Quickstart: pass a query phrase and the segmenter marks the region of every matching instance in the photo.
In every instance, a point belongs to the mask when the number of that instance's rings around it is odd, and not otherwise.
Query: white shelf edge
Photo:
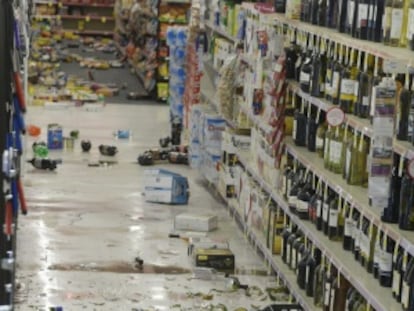
[[[239,155],[239,160],[245,168],[260,185],[260,187],[268,193],[289,216],[292,220],[303,232],[322,252],[330,258],[332,263],[336,266],[355,288],[364,296],[368,303],[376,309],[376,311],[397,311],[401,310],[400,304],[392,299],[390,288],[382,288],[372,276],[357,263],[353,262],[347,263],[346,267],[344,263],[343,259],[349,256],[350,253],[343,250],[340,251],[344,254],[337,254],[331,250],[332,246],[339,243],[330,241],[323,235],[314,228],[311,228],[312,224],[310,222],[306,223],[291,212],[285,200],[268,185],[251,166],[248,160]],[[363,284],[360,274],[354,276],[354,270],[359,271],[363,270],[366,275],[373,280],[369,280],[377,283],[367,284]],[[384,291],[385,298],[381,293],[380,297],[374,297],[371,293],[373,288],[375,288],[380,292]],[[386,304],[392,301],[391,308]]]

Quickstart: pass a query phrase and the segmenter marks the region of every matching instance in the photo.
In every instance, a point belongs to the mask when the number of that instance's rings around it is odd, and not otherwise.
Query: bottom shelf
[[[112,31],[93,30],[84,30],[70,29],[66,29],[66,28],[61,30],[71,32],[78,35],[95,36],[104,36],[106,37],[111,36],[111,38],[114,34],[114,32]]]

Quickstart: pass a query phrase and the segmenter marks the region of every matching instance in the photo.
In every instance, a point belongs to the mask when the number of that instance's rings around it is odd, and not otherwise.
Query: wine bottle
[[[308,109],[307,127],[306,131],[307,137],[306,141],[307,149],[312,152],[316,152],[316,140],[317,130],[319,126],[320,115],[320,111],[319,107],[316,113],[312,113],[312,105],[310,105]]]
[[[413,310],[410,306],[414,305],[414,302],[412,301],[414,298],[411,294],[412,289],[410,288],[414,286],[414,257],[410,257],[412,258],[408,261],[407,268],[404,275],[403,280],[401,298],[401,303],[404,311],[408,311]]]
[[[409,77],[402,74],[396,76],[396,90],[398,102],[397,101],[396,122],[396,138],[399,140],[407,141],[409,137],[409,120],[411,101],[411,92],[409,89]]]
[[[315,145],[315,150],[317,153],[319,157],[323,158],[324,156],[324,149],[325,135],[327,128],[327,124],[328,123],[324,122],[323,123],[319,125],[316,132]],[[325,118],[318,118],[323,120]],[[318,108],[318,112],[320,111]]]
[[[286,264],[290,267],[291,267],[292,259],[292,252],[293,244],[296,238],[297,238],[296,231],[293,231],[289,236],[287,239],[286,252]]]
[[[299,262],[299,251],[300,245],[304,243],[304,238],[302,233],[301,232],[297,232],[291,243],[291,255],[290,268],[294,271],[296,271],[298,262]],[[289,244],[289,238],[288,240],[288,246]]]
[[[334,280],[332,270],[332,265],[329,261],[327,265],[327,270],[324,276],[324,297],[323,310],[325,311],[329,311],[329,307],[331,303],[331,298],[332,292],[331,292],[333,285]]]
[[[341,0],[339,4],[339,12],[338,19],[337,28],[340,33],[344,33],[346,32],[347,24],[347,17],[348,1],[350,0]]]
[[[300,219],[308,219],[309,214],[308,209],[309,202],[311,199],[314,193],[314,189],[312,183],[312,173],[309,174],[308,169],[305,175],[305,185],[300,189],[298,194],[297,196],[296,213]]]
[[[408,32],[409,18],[410,0],[401,0],[399,3],[402,9],[402,21],[401,32],[399,41],[398,46],[401,47],[406,47],[409,45],[408,42]]]
[[[343,60],[345,56],[345,48],[343,45],[339,45],[338,50],[338,58],[336,62],[334,64],[332,74],[331,90],[332,98],[332,102],[335,106],[339,104],[339,98],[341,82],[341,74],[343,70],[344,66],[343,65]]]
[[[367,40],[368,38],[368,30],[369,8],[369,0],[358,0],[357,3],[357,13],[356,26],[355,37],[356,37],[363,40]]]
[[[367,159],[369,151],[369,147],[368,138],[361,133],[359,136],[355,135],[353,136],[355,137],[353,146],[351,154],[349,178],[347,180],[348,184],[353,185],[357,185],[367,187],[368,185]],[[358,138],[360,142],[355,143]]]
[[[300,20],[305,22],[309,22],[310,21],[311,7],[311,0],[302,0],[301,3],[301,9]]]
[[[367,259],[365,265],[365,267],[368,272],[369,273],[373,273],[374,258],[375,248],[375,243],[378,232],[378,227],[376,226],[371,222],[369,227],[368,236],[368,243],[369,241],[368,248]]]
[[[410,0],[409,8],[408,12],[408,16],[407,35],[407,44],[410,50],[414,50],[414,0]]]
[[[400,209],[399,214],[399,228],[403,230],[414,230],[414,222],[411,215],[412,214],[413,194],[414,186],[411,178],[408,173],[404,173],[401,183],[400,203],[399,206]]]
[[[282,261],[286,264],[288,260],[288,258],[290,261],[290,252],[289,254],[289,258],[288,257],[287,241],[292,232],[292,226],[288,226],[287,223],[285,227],[283,230],[281,235],[282,237],[282,242],[281,253]]]
[[[293,169],[292,166],[287,163],[284,168],[282,178],[280,190],[281,193],[285,199],[286,201],[287,197],[288,179],[288,177],[292,169]]]
[[[306,288],[306,284],[307,278],[306,280],[307,275],[306,274],[308,261],[311,256],[311,252],[310,251],[305,249],[298,263],[297,268],[297,283],[299,287],[303,290],[307,289]]]
[[[324,149],[323,155],[324,163],[324,167],[325,169],[329,169],[330,167],[330,148],[331,138],[333,138],[333,130],[331,126],[329,124],[326,131],[325,130]]]
[[[301,189],[305,186],[304,173],[304,169],[302,168],[297,170],[297,174],[296,174],[290,191],[288,197],[288,204],[290,209],[294,212],[296,212],[296,210],[298,202],[298,195]]]
[[[335,198],[336,196],[334,191],[329,188],[328,187],[326,183],[325,188],[326,186],[325,190],[324,201],[322,205],[322,225],[323,231],[325,235],[328,235],[329,227],[329,213],[331,202],[336,199]]]
[[[348,1],[347,14],[346,29],[346,33],[347,33],[354,37],[355,36],[355,32],[357,16],[357,8],[356,1],[354,0],[350,0]]]
[[[400,40],[402,36],[403,32],[402,30],[403,28],[404,12],[403,7],[404,9],[404,0],[393,0],[392,7],[391,18],[390,39],[390,45],[396,47],[400,45]]]
[[[393,258],[393,252],[396,246],[396,243],[384,233],[381,242],[381,250],[379,262],[379,269],[378,274],[379,282],[382,287],[392,287],[392,280]]]
[[[331,171],[337,174],[341,174],[342,172],[343,164],[342,160],[343,136],[343,132],[338,125],[335,129],[334,135],[332,136],[330,140],[329,153],[329,167]]]
[[[393,269],[392,274],[393,272],[392,285],[392,294],[394,298],[397,302],[399,302],[401,298],[401,292],[400,292],[402,284],[402,275],[401,275],[404,252],[398,245],[395,246],[393,257]]]
[[[316,271],[316,267],[320,264],[321,256],[320,250],[318,249],[313,245],[312,244],[310,256],[308,258],[306,264],[306,294],[309,298],[314,296],[314,287],[313,287],[315,276]]]
[[[339,8],[338,7],[338,1],[336,0],[327,0],[327,8],[326,13],[327,11],[326,20],[326,27],[331,28],[337,28],[338,12]]]
[[[373,76],[374,62],[374,58],[372,55],[365,53],[363,65],[363,70],[360,74],[358,79],[359,81],[359,86],[357,104],[357,115],[362,118],[368,118],[370,109],[370,103],[371,83]]]
[[[354,129],[349,127],[347,121],[344,125],[343,145],[342,149],[341,162],[343,166],[341,170],[342,176],[346,181],[347,173],[347,167],[348,163],[351,159],[349,158],[349,154],[350,155],[348,150],[352,144],[354,135]]]
[[[402,172],[404,164],[404,158],[395,152],[393,155],[393,164],[391,180],[390,184],[389,193],[390,193],[387,207],[384,208],[381,218],[382,222],[393,223],[399,223],[399,209],[401,188],[402,176]]]
[[[392,16],[393,6],[393,0],[385,0],[383,22],[383,41],[385,45],[390,45],[391,39]]]
[[[319,0],[311,0],[311,14],[310,19],[312,24],[316,25],[318,24],[319,10]]]
[[[313,44],[308,44],[308,49],[307,49],[303,63],[301,67],[299,79],[300,88],[306,93],[310,92],[311,77],[312,71],[312,64]],[[309,39],[309,43],[312,41],[310,40]]]
[[[368,10],[369,14],[368,16],[367,35],[367,40],[372,41],[374,41],[374,35],[375,31],[374,30],[375,26],[375,22],[377,6],[377,0],[369,0],[369,6]]]
[[[325,86],[325,97],[328,101],[332,101],[332,87],[333,71],[336,60],[337,54],[337,47],[335,43],[336,42],[329,42],[328,45],[328,56],[326,73]]]
[[[328,226],[328,235],[329,239],[333,240],[337,240],[338,238],[338,226],[339,210],[339,206],[342,202],[342,198],[341,198],[336,195],[335,195],[334,199],[331,200],[329,205]]]
[[[318,25],[321,26],[325,26],[326,22],[326,18],[327,14],[326,9],[327,11],[327,4],[328,0],[319,0],[318,11]]]
[[[363,234],[361,229],[362,227],[362,220],[363,216],[358,212],[354,210],[354,219],[353,242],[353,246],[352,250],[354,255],[354,259],[359,262],[361,255],[361,245],[363,241],[361,239]]]
[[[286,60],[285,67],[286,65],[286,79],[293,79],[295,78],[295,74],[296,64],[298,61],[299,57],[297,48],[293,45],[288,47],[287,47],[283,50],[285,50]]]
[[[315,225],[317,230],[322,231],[323,229],[323,213],[324,195],[326,196],[328,192],[328,186],[325,182],[325,187],[323,187],[323,183],[319,178],[318,184],[319,188],[317,191],[316,204],[316,218]]]
[[[305,112],[305,103],[302,99],[300,106],[300,111],[299,109],[295,111],[292,135],[294,141],[297,146],[306,146],[306,136],[307,118]]]
[[[383,232],[380,231],[376,236],[374,250],[373,265],[373,269],[372,273],[374,277],[374,278],[378,279],[379,275],[379,265],[382,248],[381,247],[383,236]]]
[[[343,249],[346,250],[351,251],[352,249],[352,237],[354,228],[353,213],[353,208],[348,202],[344,202],[344,217],[345,219],[344,228]]]
[[[315,307],[320,308],[323,306],[324,302],[324,293],[325,287],[324,289],[325,269],[325,259],[322,255],[321,262],[317,267],[315,270],[315,272],[313,286],[314,300],[313,298],[314,305]]]
[[[373,32],[371,36],[371,41],[378,42],[379,42],[383,41],[384,27],[384,23],[383,19],[385,7],[385,0],[375,0],[376,4],[374,8],[374,15],[373,17],[375,21],[374,23],[374,27]]]
[[[357,59],[355,54],[355,50],[352,48],[349,57],[347,66],[345,66],[343,72],[342,72],[339,103],[341,108],[343,109],[345,113],[354,113],[357,99],[358,85],[359,84],[357,79],[358,71]]]
[[[325,41],[318,38],[317,41],[317,48],[315,54],[313,58],[312,66],[311,81],[311,92],[310,92],[313,97],[323,97],[325,93],[326,74],[327,66],[326,45]]]

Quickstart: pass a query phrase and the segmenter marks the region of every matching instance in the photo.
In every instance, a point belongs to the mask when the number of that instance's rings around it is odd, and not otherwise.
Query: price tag
[[[413,178],[414,178],[414,159],[411,159],[408,163],[407,167],[407,171],[410,177]]]
[[[402,73],[406,72],[407,68],[407,64],[398,60],[392,59],[384,59],[383,62],[383,70],[385,73],[396,74]]]
[[[345,114],[343,110],[338,107],[333,107],[329,109],[326,114],[326,119],[329,125],[335,127],[340,125],[344,122],[345,118]]]

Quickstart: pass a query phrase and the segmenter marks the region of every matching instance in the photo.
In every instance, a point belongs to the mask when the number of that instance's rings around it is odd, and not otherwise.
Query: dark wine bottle
[[[358,80],[359,80],[359,86],[357,104],[357,111],[358,111],[357,115],[362,118],[368,118],[370,110],[370,105],[371,81],[373,77],[374,59],[372,55],[365,53],[364,57],[363,68],[362,72],[360,72]]]
[[[327,189],[325,188],[324,200],[322,206],[322,230],[325,235],[329,234],[328,233],[329,227],[329,209],[331,202],[331,201],[335,199],[335,195],[331,189],[329,188]],[[327,184],[326,187],[328,187]]]
[[[318,25],[323,26],[327,25],[326,24],[327,8],[327,4],[328,0],[319,0],[318,11]]]
[[[374,17],[375,21],[374,26],[374,31],[371,40],[375,42],[381,42],[383,39],[384,30],[383,19],[385,7],[385,0],[375,0],[376,5],[375,7],[376,11],[374,11]]]
[[[353,209],[348,202],[344,202],[344,213],[345,217],[344,232],[343,245],[343,249],[350,251],[352,250],[352,238],[354,227],[353,213]]]
[[[315,248],[314,244],[311,248],[311,253],[307,260],[306,265],[306,295],[309,297],[313,297],[314,293],[314,280],[316,271],[316,267],[320,264],[321,257],[321,253],[319,249]]]
[[[306,276],[307,264],[308,260],[311,256],[311,252],[309,250],[305,250],[300,259],[297,266],[297,283],[299,287],[300,288],[304,290],[306,289]]]
[[[318,24],[319,12],[319,0],[311,0],[311,18],[310,16],[311,22],[312,24],[316,25]]]
[[[327,8],[326,13],[327,11],[326,20],[326,27],[335,29],[336,27],[337,29],[338,13],[339,9],[337,0],[327,0]]]
[[[370,11],[369,13],[370,6],[369,5],[369,0],[358,0],[357,15],[356,28],[356,32],[355,36],[360,39],[365,40],[369,39],[368,38],[368,23]]]
[[[299,109],[296,110],[294,115],[294,119],[292,135],[294,141],[297,146],[306,146],[306,135],[307,121],[307,117],[305,113],[305,105],[304,101],[302,101]]]
[[[325,93],[326,73],[327,60],[325,48],[326,44],[324,40],[319,40],[318,38],[317,48],[314,55],[312,62],[311,84],[311,88],[310,92],[313,97],[323,97]]]
[[[414,188],[413,182],[408,173],[404,173],[401,183],[400,201],[399,208],[400,208],[399,215],[399,228],[403,230],[414,230],[414,223],[412,215],[413,210]]]
[[[347,24],[347,17],[348,1],[350,0],[341,0],[339,3],[339,12],[338,19],[337,28],[339,32],[344,33],[346,32]]]
[[[402,74],[396,76],[396,84],[397,96],[398,100],[396,108],[397,108],[396,115],[396,138],[399,140],[407,141],[409,137],[409,119],[411,104],[411,92],[409,89],[409,78]]]
[[[304,61],[301,67],[301,69],[299,79],[300,88],[306,93],[310,93],[310,89],[312,74],[312,57],[313,51],[309,48],[313,48],[310,43],[308,46],[308,51],[306,52]]]
[[[406,255],[404,250],[399,250],[396,255],[394,260],[393,271],[392,292],[394,299],[398,302],[402,301],[401,300],[401,291],[403,275],[403,262],[407,260]]]
[[[339,100],[339,104],[342,109],[346,113],[354,113],[355,108],[356,96],[356,89],[358,89],[358,85],[357,76],[358,72],[357,61],[354,49],[351,49],[351,53],[347,53],[346,64],[343,68],[341,75],[341,79]]]
[[[289,237],[292,232],[292,230],[290,226],[286,225],[281,234],[282,238],[281,256],[284,263],[287,263],[288,258],[287,251],[287,241]],[[290,257],[290,253],[289,256]],[[288,259],[290,260],[290,258]]]
[[[328,235],[329,239],[333,240],[337,240],[338,236],[338,232],[339,214],[340,210],[339,205],[342,201],[343,200],[336,195],[335,195],[333,199],[330,202],[329,206],[328,227]]]
[[[414,296],[411,295],[412,289],[411,289],[414,285],[414,256],[413,258],[412,256],[407,265],[407,268],[404,275],[403,280],[401,298],[401,303],[404,311],[408,311],[413,310],[413,309],[409,307],[414,305],[413,299],[414,301]]]
[[[343,70],[344,67],[343,62],[345,55],[345,48],[343,45],[339,45],[338,52],[338,58],[333,67],[332,78],[331,88],[332,98],[332,102],[335,106],[339,104],[339,100],[341,81],[341,74]]]
[[[329,42],[328,47],[328,52],[327,67],[326,71],[325,88],[325,97],[328,101],[332,101],[332,85],[333,71],[336,60],[336,50],[337,52],[336,44],[333,42]]]
[[[382,237],[381,244],[381,251],[379,263],[379,269],[378,274],[379,282],[382,287],[392,287],[393,255],[394,248],[396,247],[396,243],[384,233]]]
[[[300,219],[308,219],[309,212],[308,209],[309,202],[311,199],[314,193],[314,191],[312,183],[312,173],[306,172],[307,176],[305,176],[305,183],[303,187],[299,191],[297,196],[296,213]]]
[[[382,221],[388,223],[399,223],[399,209],[401,188],[402,176],[402,171],[404,164],[404,158],[395,152],[393,155],[393,164],[391,180],[390,184],[389,193],[390,193],[387,207],[384,208],[381,218]]]

